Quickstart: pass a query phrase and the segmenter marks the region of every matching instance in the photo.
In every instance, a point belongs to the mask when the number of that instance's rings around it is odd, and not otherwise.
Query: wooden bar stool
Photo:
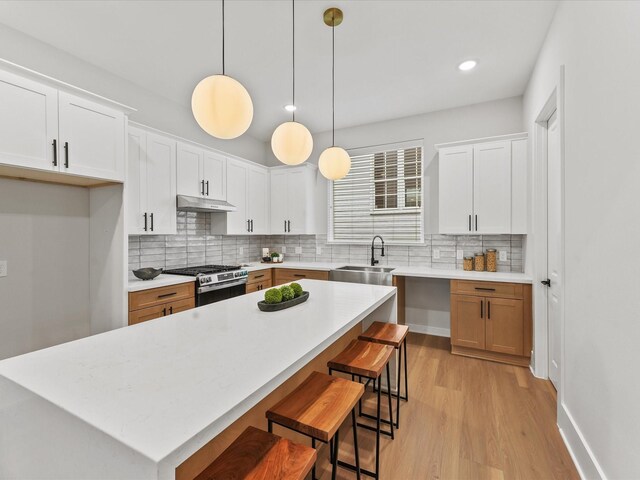
[[[338,463],[339,428],[349,414],[351,413],[356,466],[351,465],[340,461],[340,466],[355,471],[360,480],[360,471],[355,408],[364,392],[364,386],[359,383],[317,372],[313,372],[307,379],[288,395],[266,412],[269,432],[271,432],[274,423],[311,437],[313,449],[317,440],[330,445],[330,456],[332,464],[332,479],[335,479]],[[315,480],[315,465],[311,476]]]
[[[307,446],[294,443],[271,433],[268,433],[253,427],[248,427],[221,455],[194,480],[234,479],[253,480],[303,480],[307,475],[314,465],[317,458],[316,450]]]
[[[352,379],[356,376],[376,381],[381,378],[382,371],[386,366],[387,382],[390,386],[390,374],[389,361],[394,351],[393,347],[386,345],[359,340],[354,340],[339,354],[328,362],[329,373],[336,371],[353,375]],[[388,388],[389,423],[390,431],[381,431],[381,388],[377,389],[377,417],[368,416],[376,420],[376,427],[358,423],[361,428],[372,430],[376,432],[376,440],[375,473],[361,468],[362,473],[378,479],[379,470],[380,433],[384,433],[394,438],[394,427],[391,396],[391,389]],[[362,411],[362,406],[359,401],[361,415]]]
[[[409,330],[409,326],[382,322],[373,322],[369,328],[357,338],[370,342],[378,343],[391,346],[398,350],[399,354],[398,359],[398,374],[397,393],[391,395],[397,398],[396,428],[399,428],[400,406],[400,399],[408,401],[408,379],[407,356],[407,347],[406,340]],[[404,352],[404,382],[405,396],[401,396],[402,372],[402,364],[403,350]]]

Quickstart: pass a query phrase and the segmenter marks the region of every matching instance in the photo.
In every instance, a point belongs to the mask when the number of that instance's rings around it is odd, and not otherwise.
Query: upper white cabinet
[[[226,183],[226,175],[227,161],[225,157],[217,153],[200,148],[196,146],[184,143],[178,143],[177,191],[178,195],[199,196],[219,200],[227,200]]]
[[[211,213],[211,231],[215,234],[234,234],[238,235],[265,234],[269,233],[269,179],[268,170],[264,167],[229,159],[227,165],[226,185],[227,193],[226,201],[236,207],[236,211],[225,213]]]
[[[125,174],[125,115],[123,111],[57,89],[48,85],[4,71],[0,71],[0,163],[10,167],[19,167],[52,173],[60,173],[105,181],[123,182]],[[46,177],[47,181],[59,179],[64,184],[64,177]]]
[[[526,133],[435,146],[439,151],[439,233],[444,234],[495,234],[526,233],[527,219],[526,196]]]
[[[57,156],[58,120],[58,90],[4,71],[0,71],[0,163],[30,168],[55,171],[59,169]]]
[[[129,234],[175,234],[177,230],[176,217],[176,141],[170,138],[130,126],[128,138],[128,175],[127,182],[128,214]]]
[[[293,167],[275,167],[270,169],[271,185],[271,221],[270,234],[315,234],[314,221],[314,207],[313,202],[315,175],[315,167],[309,165]]]

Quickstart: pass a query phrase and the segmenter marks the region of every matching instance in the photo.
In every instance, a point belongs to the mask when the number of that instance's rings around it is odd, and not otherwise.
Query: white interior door
[[[125,121],[123,113],[96,103],[59,91],[59,125],[62,171],[72,174],[117,181],[124,181],[124,149]]]
[[[196,147],[190,145],[179,143],[177,146],[177,194],[196,197],[202,196],[204,191],[204,185],[201,173],[201,168],[203,156],[203,151]]]
[[[449,148],[439,150],[439,232],[443,234],[472,234],[473,192],[473,148],[469,145]]]
[[[562,325],[562,306],[563,302],[562,293],[563,280],[562,275],[562,183],[560,131],[557,119],[557,112],[554,112],[548,122],[547,151],[547,183],[548,206],[547,219],[548,224],[547,233],[548,237],[547,241],[548,259],[547,271],[550,284],[548,291],[549,355],[549,376],[556,389],[560,388]]]
[[[473,162],[474,179],[473,194],[474,214],[473,225],[475,233],[494,234],[506,234],[511,232],[511,142],[505,141],[474,145]]]
[[[157,234],[175,234],[177,230],[176,197],[176,142],[169,138],[149,133],[147,137],[146,148],[146,182],[147,208],[150,218],[150,233]]]

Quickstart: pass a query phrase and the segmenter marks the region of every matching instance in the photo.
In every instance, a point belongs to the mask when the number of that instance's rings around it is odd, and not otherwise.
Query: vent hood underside
[[[177,198],[177,211],[213,213],[217,212],[232,212],[238,210],[235,206],[223,200],[215,200],[206,198],[178,195]]]

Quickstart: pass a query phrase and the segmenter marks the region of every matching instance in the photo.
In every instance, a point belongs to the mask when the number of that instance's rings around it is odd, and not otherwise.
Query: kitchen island
[[[257,309],[256,302],[262,298],[262,291],[5,360],[0,363],[0,478],[63,478],[67,479],[116,478],[154,479],[191,478],[229,442],[243,420],[265,429],[264,406],[295,387],[311,369],[326,371],[326,356],[333,355],[373,320],[397,322],[396,288],[391,287],[304,280],[300,284],[312,294],[306,303],[281,312],[265,313]]]

